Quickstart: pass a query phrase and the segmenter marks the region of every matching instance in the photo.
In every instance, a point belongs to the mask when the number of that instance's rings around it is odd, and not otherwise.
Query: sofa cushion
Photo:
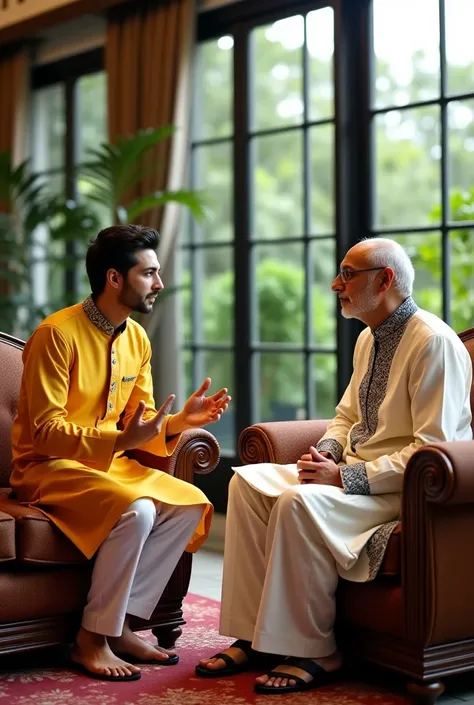
[[[16,555],[15,546],[15,520],[9,515],[0,510],[0,562],[4,562],[14,560]]]
[[[75,545],[65,537],[62,533],[40,510],[22,505],[17,501],[0,496],[0,511],[14,518],[16,535],[16,559],[21,562],[29,564],[64,565],[86,564],[88,561]]]
[[[401,579],[401,545],[402,525],[400,521],[392,533],[386,549],[385,555],[379,570],[379,575],[390,577],[396,577]]]

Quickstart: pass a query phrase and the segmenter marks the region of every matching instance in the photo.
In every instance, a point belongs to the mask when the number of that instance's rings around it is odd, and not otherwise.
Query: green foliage
[[[135,222],[140,215],[171,202],[186,206],[196,218],[201,219],[206,213],[205,200],[201,194],[188,190],[164,191],[128,201],[127,197],[146,175],[151,166],[150,159],[155,146],[174,132],[172,125],[152,130],[144,130],[133,136],[120,139],[113,145],[104,142],[95,148],[85,148],[86,161],[79,171],[79,189],[82,195],[78,202],[66,199],[62,193],[54,192],[44,177],[33,172],[29,159],[13,169],[9,153],[0,153],[0,329],[26,338],[43,317],[62,307],[74,303],[72,292],[64,291],[65,273],[76,269],[88,242],[102,226],[115,222]],[[35,267],[47,266],[49,275],[48,298],[40,306],[35,300],[34,289]],[[73,243],[72,255],[66,256],[67,243]]]
[[[202,218],[205,213],[203,196],[196,192],[187,190],[154,192],[128,202],[130,195],[156,164],[149,158],[153,149],[161,142],[169,137],[176,129],[172,126],[164,126],[156,129],[141,130],[135,135],[118,139],[114,144],[102,143],[98,148],[86,149],[86,163],[81,167],[80,173],[86,185],[87,199],[108,209],[114,221],[120,223],[134,222],[142,214],[170,202],[175,202],[187,206],[196,218]]]

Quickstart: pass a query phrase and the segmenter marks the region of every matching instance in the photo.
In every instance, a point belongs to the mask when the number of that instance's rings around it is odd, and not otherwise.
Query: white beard
[[[380,302],[380,295],[374,293],[370,293],[366,291],[362,291],[353,296],[350,301],[345,303],[341,308],[342,316],[347,319],[355,318],[360,320],[360,315],[365,314],[374,310],[377,308]]]

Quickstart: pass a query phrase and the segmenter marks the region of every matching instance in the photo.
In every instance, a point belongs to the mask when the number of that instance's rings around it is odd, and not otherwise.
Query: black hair
[[[107,271],[112,268],[117,270],[125,279],[131,268],[137,264],[135,253],[140,250],[152,249],[156,250],[159,243],[159,233],[153,228],[144,226],[127,224],[129,225],[115,225],[101,230],[95,238],[91,240],[86,256],[86,269],[91,288],[92,294],[95,297],[102,293],[105,287]]]

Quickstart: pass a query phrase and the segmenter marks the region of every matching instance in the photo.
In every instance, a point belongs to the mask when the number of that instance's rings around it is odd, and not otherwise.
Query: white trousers
[[[193,535],[202,515],[202,506],[174,506],[156,502],[148,498],[140,498],[132,503],[121,517],[97,552],[86,606],[83,613],[82,626],[87,630],[113,637],[121,635],[126,614],[149,619],[180,557]]]
[[[278,497],[269,497],[256,490],[236,473],[230,483],[227,515],[220,627],[220,634],[250,641],[257,651],[312,658],[328,656],[337,649],[333,629],[335,618],[335,595],[338,579],[337,565],[304,501],[303,486],[297,485],[286,490]]]

